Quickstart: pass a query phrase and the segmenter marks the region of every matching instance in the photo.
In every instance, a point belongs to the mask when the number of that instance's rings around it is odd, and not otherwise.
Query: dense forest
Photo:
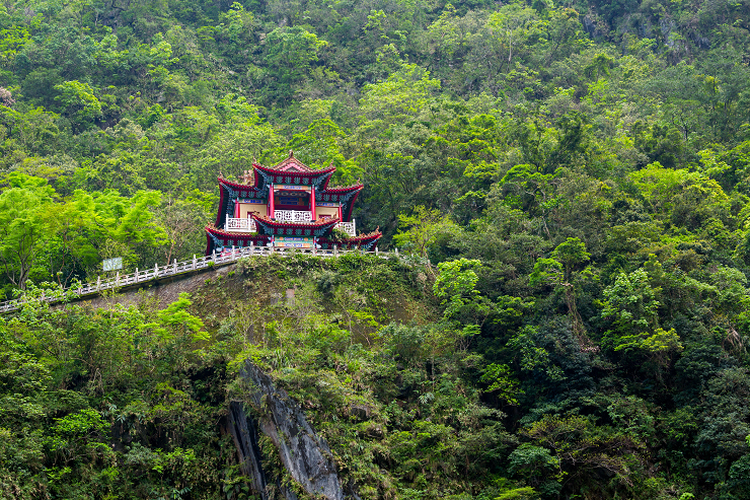
[[[255,497],[239,470],[234,444],[222,429],[228,400],[240,398],[238,363],[251,358],[297,398],[336,456],[341,477],[353,499],[750,499],[750,294],[750,3],[739,1],[653,0],[484,1],[355,0],[6,0],[0,6],[0,299],[37,296],[44,290],[97,279],[103,259],[122,256],[127,271],[204,253],[203,226],[217,214],[217,176],[238,177],[254,161],[273,166],[291,151],[313,169],[335,164],[337,185],[361,181],[365,187],[353,212],[359,229],[384,231],[380,249],[397,248],[408,258],[385,260],[353,255],[330,262],[312,258],[249,259],[228,277],[168,305],[51,308],[31,302],[19,313],[0,318],[0,499],[242,499]],[[263,443],[269,470],[288,483],[268,442]],[[274,292],[297,288],[294,302],[277,301]]]

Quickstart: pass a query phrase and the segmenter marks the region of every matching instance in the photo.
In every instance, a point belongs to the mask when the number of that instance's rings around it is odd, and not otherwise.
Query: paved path
[[[386,259],[392,256],[399,256],[398,249],[394,252],[365,251],[355,250],[298,250],[250,246],[252,247],[236,248],[228,253],[211,255],[180,262],[176,260],[172,263],[160,267],[156,265],[151,269],[141,271],[137,269],[135,273],[116,276],[77,286],[66,288],[46,297],[43,292],[41,299],[52,304],[65,300],[75,300],[89,296],[95,296],[104,291],[118,289],[125,287],[137,287],[166,278],[181,275],[191,274],[196,271],[206,270],[233,263],[244,257],[278,255],[284,257],[303,255],[317,256],[323,258],[335,258],[350,253],[369,254]],[[0,302],[0,314],[11,312],[21,308],[27,302],[23,298]]]

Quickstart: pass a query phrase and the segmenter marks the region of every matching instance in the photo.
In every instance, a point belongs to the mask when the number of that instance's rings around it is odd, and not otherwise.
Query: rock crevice
[[[324,440],[320,438],[306,419],[300,406],[282,389],[275,387],[271,378],[248,360],[240,371],[240,376],[249,388],[242,401],[231,401],[229,411],[229,427],[242,462],[243,473],[250,479],[252,487],[261,494],[262,500],[270,500],[267,475],[263,469],[262,452],[259,442],[260,432],[268,437],[277,449],[282,464],[292,479],[309,495],[328,500],[344,500],[344,495],[330,449]],[[296,500],[297,496],[292,491],[277,484],[278,491],[288,500]]]

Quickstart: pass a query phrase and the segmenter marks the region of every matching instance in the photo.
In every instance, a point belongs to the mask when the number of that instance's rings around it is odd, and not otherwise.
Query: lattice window
[[[227,217],[226,220],[224,230],[231,232],[256,232],[257,230],[256,224],[254,220],[249,218],[235,218]]]
[[[298,223],[303,222],[312,222],[312,212],[307,211],[287,210],[274,210],[274,217],[277,221]]]

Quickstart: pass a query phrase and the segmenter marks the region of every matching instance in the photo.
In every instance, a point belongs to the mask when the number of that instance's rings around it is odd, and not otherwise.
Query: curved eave
[[[272,220],[272,219],[266,216],[260,216],[252,213],[253,218],[256,222],[262,225],[274,228],[324,229],[335,226],[340,220],[337,218],[324,220],[308,223],[298,223]]]
[[[205,226],[205,230],[210,233],[218,237],[224,238],[237,239],[251,239],[256,238],[260,239],[265,238],[265,236],[256,232],[253,233],[249,232],[239,232],[235,231],[231,232],[225,231],[216,227],[212,226]]]
[[[221,240],[227,240],[248,242],[252,242],[255,244],[266,244],[271,240],[268,236],[256,233],[227,232],[212,226],[205,226],[207,242],[206,255],[210,255],[215,249],[215,242],[213,238]]]
[[[342,202],[342,220],[349,222],[351,219],[351,215],[354,204],[364,185],[360,183],[350,186],[342,187],[326,188],[318,193],[321,197],[328,195],[332,195],[341,196],[353,193],[352,197],[348,201]]]
[[[327,187],[319,192],[322,194],[338,194],[336,195],[346,194],[351,192],[360,191],[365,186],[362,184],[356,184],[356,185],[341,187]]]
[[[367,234],[340,240],[343,243],[357,244],[358,243],[367,243],[376,240],[380,239],[382,236],[382,232],[376,231],[378,232],[369,233]],[[329,241],[334,241],[332,240],[326,240]]]
[[[228,180],[222,177],[218,177],[219,185],[223,184],[228,186],[235,190],[240,190],[249,191],[258,190],[257,185],[257,181],[255,185],[248,185],[236,183]]]
[[[318,242],[329,245],[338,245],[343,248],[350,248],[348,249],[363,247],[371,249],[383,235],[379,230],[375,232],[341,240],[332,240],[328,238],[320,238]]]
[[[263,165],[253,164],[253,168],[260,170],[269,175],[289,177],[289,176],[296,177],[305,177],[314,178],[335,172],[336,168],[337,167],[331,166],[319,170],[299,171],[291,171],[279,170],[275,168],[262,166]]]
[[[377,233],[372,233],[365,235],[360,236],[353,238],[349,238],[347,241],[355,244],[368,243],[379,240],[382,236],[382,232],[375,232]]]
[[[250,186],[229,181],[222,177],[218,177],[220,192],[219,208],[215,224],[216,227],[223,227],[224,221],[224,217],[228,210],[228,205],[231,201],[232,197],[228,194],[230,189],[236,192],[247,192],[248,196],[251,197],[263,198],[263,191],[256,186]]]

